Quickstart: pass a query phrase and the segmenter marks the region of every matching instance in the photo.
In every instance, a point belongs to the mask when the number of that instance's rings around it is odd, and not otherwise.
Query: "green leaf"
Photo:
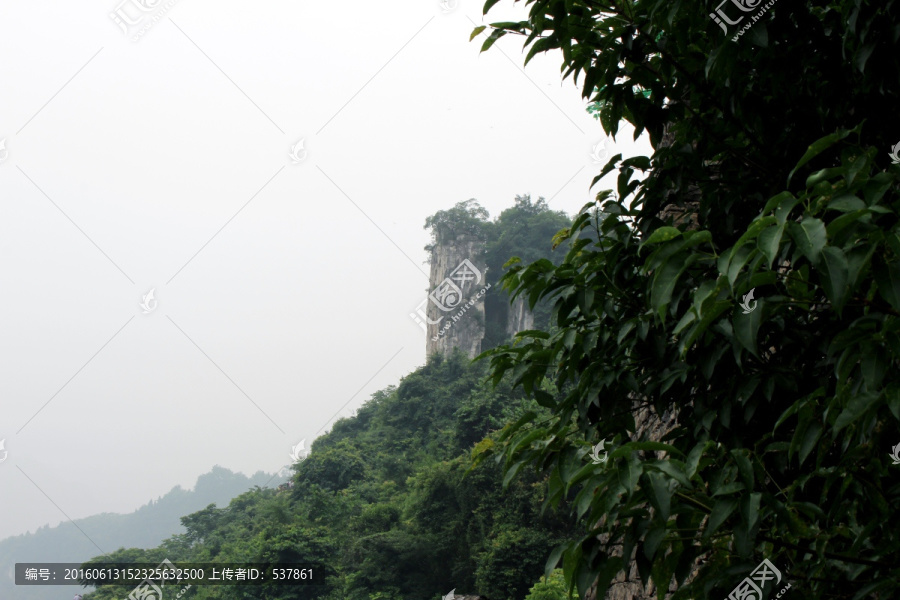
[[[800,446],[798,455],[799,461],[799,465],[801,466],[815,446],[821,436],[823,429],[821,424],[816,421],[812,421],[807,428]]]
[[[512,480],[513,480],[521,469],[525,466],[526,462],[525,460],[521,460],[516,462],[513,466],[506,471],[502,481],[502,487],[504,490],[507,489]]]
[[[487,39],[482,45],[481,52],[485,52],[500,38],[504,36],[507,32],[501,29],[493,29],[491,33]]]
[[[568,544],[564,543],[555,547],[547,559],[545,566],[545,576],[549,577],[551,572],[557,567],[560,559],[567,548]]]
[[[845,138],[851,133],[859,128],[852,130],[841,130],[821,138],[810,145],[795,167],[789,174],[786,182],[789,183],[794,174],[797,170],[816,156],[820,154],[839,141]]]
[[[700,441],[691,450],[688,456],[685,467],[685,472],[688,478],[692,478],[696,474],[700,459],[701,459],[704,452],[711,443],[712,442],[704,442]]]
[[[506,426],[499,437],[500,441],[507,439],[520,430],[522,426],[531,421],[538,415],[532,411],[526,411],[515,423]]]
[[[861,282],[860,276],[865,272],[867,273],[872,257],[879,246],[873,245],[867,246],[863,245],[849,250],[846,254],[849,270],[849,285],[851,289],[857,287]]]
[[[655,313],[662,318],[666,304],[670,301],[672,293],[679,277],[683,270],[683,265],[677,260],[669,259],[661,268],[657,269],[652,280],[651,289],[651,305]]]
[[[759,236],[757,242],[757,246],[767,258],[767,267],[771,269],[773,263],[777,256],[784,230],[784,223],[767,228],[762,231]]]
[[[642,246],[656,244],[671,240],[682,235],[681,231],[674,227],[668,226],[663,226],[653,231],[653,233],[640,245]]]
[[[470,41],[471,41],[476,37],[482,33],[487,27],[488,26],[479,26],[474,29],[470,35]]]
[[[650,464],[655,468],[664,473],[686,488],[690,488],[691,484],[684,472],[684,464],[679,461],[667,459]]]
[[[644,548],[644,553],[647,558],[652,561],[662,540],[665,538],[667,531],[666,527],[660,524],[654,524],[645,537]]]
[[[738,505],[738,500],[735,498],[720,498],[714,505],[710,514],[707,526],[702,535],[703,539],[708,539],[725,521],[734,511]]]
[[[823,275],[821,282],[826,295],[839,315],[848,298],[849,290],[849,267],[847,259],[843,251],[830,245],[821,252],[822,260],[820,265]]]
[[[734,255],[738,248],[748,241],[755,238],[766,228],[777,223],[777,218],[773,216],[765,216],[754,220],[747,228],[745,232],[734,245],[730,254]]]
[[[881,394],[870,392],[862,392],[851,397],[846,408],[840,413],[833,426],[833,431],[836,435],[842,429],[859,418],[866,412],[881,398]]]
[[[748,488],[741,482],[730,482],[732,483],[727,483],[720,486],[712,493],[712,497],[724,496],[732,494],[742,491]]]
[[[885,390],[885,395],[888,407],[895,418],[900,422],[900,386],[891,383]]]
[[[632,442],[625,444],[616,450],[611,456],[615,456],[617,451],[623,448],[627,449],[629,452],[634,450],[651,451],[660,451],[682,455],[684,454],[675,447],[671,445],[659,442],[647,441],[643,442]]]
[[[492,7],[500,1],[501,0],[486,0],[486,1],[483,8],[483,15],[486,15]]]
[[[650,483],[648,492],[650,500],[658,512],[660,518],[664,523],[668,520],[670,512],[671,498],[673,491],[669,484],[671,480],[661,473],[655,472],[646,473]]]
[[[861,199],[855,196],[849,194],[845,194],[834,198],[829,202],[827,208],[830,210],[836,210],[844,213],[864,209],[867,207],[866,203]]]
[[[865,68],[866,63],[876,46],[875,42],[873,41],[861,47],[857,52],[854,62],[855,65],[862,74]]]
[[[886,265],[881,265],[875,269],[874,274],[879,293],[895,310],[900,311],[900,264],[893,262]]]
[[[757,338],[762,319],[762,313],[761,306],[757,306],[756,310],[752,310],[749,314],[745,314],[741,311],[736,313],[733,319],[734,333],[736,340],[747,350],[755,356],[758,356],[757,349]],[[757,301],[761,303],[762,299]]]
[[[783,225],[792,210],[801,201],[789,192],[784,191],[769,199],[762,213],[766,214],[774,210],[776,219],[779,225]]]
[[[752,490],[754,486],[754,475],[749,456],[749,450],[736,448],[730,452],[738,468],[738,471],[744,484],[748,490]]]
[[[789,223],[789,230],[791,235],[801,252],[814,264],[818,262],[819,255],[826,244],[826,230],[823,221],[817,218],[806,216],[799,224],[795,223]]]
[[[755,527],[758,521],[762,494],[757,492],[744,495],[741,499],[741,510],[744,522],[748,533]]]

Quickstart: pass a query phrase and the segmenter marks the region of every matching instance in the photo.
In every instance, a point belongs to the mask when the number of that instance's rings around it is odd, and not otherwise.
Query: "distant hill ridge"
[[[104,551],[111,552],[120,548],[155,547],[168,537],[186,531],[179,521],[181,516],[195,512],[212,504],[227,506],[231,499],[256,486],[275,487],[285,480],[285,476],[268,474],[260,471],[249,477],[216,465],[210,472],[199,476],[193,490],[186,490],[177,485],[162,497],[150,501],[130,514],[104,513],[73,521],[62,523],[54,527],[44,526],[36,531],[0,540],[0,599],[33,600],[55,600],[72,597],[80,588],[76,586],[15,587],[13,576],[15,562],[81,562],[99,555],[98,546]]]

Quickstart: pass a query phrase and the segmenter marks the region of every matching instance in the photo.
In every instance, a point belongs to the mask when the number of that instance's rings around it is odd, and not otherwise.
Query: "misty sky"
[[[334,415],[348,416],[374,392],[394,383],[425,361],[425,334],[409,316],[427,292],[425,217],[474,197],[495,216],[520,194],[545,197],[552,208],[573,214],[593,197],[588,185],[600,167],[591,160],[591,148],[605,137],[571,81],[560,83],[559,56],[537,57],[523,70],[522,38],[505,38],[484,55],[468,35],[481,21],[481,1],[461,0],[443,8],[437,0],[248,3],[231,0],[178,0],[145,13],[152,26],[136,43],[108,16],[117,10],[137,20],[139,0],[46,1],[4,0],[0,9],[0,257],[0,433],[9,455],[0,465],[0,538],[102,512],[129,512],[178,484],[189,487],[215,464],[240,472],[276,471],[290,463],[291,446],[327,431]],[[649,153],[649,143],[624,128],[607,149],[629,155]],[[508,20],[524,14],[508,0],[491,11],[488,21]],[[139,304],[148,290],[155,289],[156,309],[145,314]]]

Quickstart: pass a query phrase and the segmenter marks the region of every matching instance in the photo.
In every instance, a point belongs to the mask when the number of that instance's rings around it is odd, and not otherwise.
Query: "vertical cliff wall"
[[[486,349],[483,345],[489,323],[494,332],[500,331],[507,340],[520,331],[535,328],[534,314],[528,309],[526,298],[520,297],[510,304],[508,296],[495,284],[501,274],[492,272],[489,276],[484,254],[485,240],[477,234],[463,233],[441,235],[431,248],[430,268],[430,281],[428,290],[426,354],[450,354],[456,347],[472,359]],[[490,302],[485,301],[490,294],[495,299]]]
[[[484,240],[472,234],[459,234],[454,236],[443,236],[432,246],[429,294],[427,309],[428,316],[426,350],[428,357],[435,353],[448,354],[455,348],[460,348],[469,358],[480,354],[485,331],[485,310],[484,295],[490,291],[486,279],[487,267],[483,258]]]
[[[506,330],[507,334],[511,336],[520,331],[534,329],[534,315],[528,308],[526,297],[520,294],[512,303],[509,307],[507,315]]]

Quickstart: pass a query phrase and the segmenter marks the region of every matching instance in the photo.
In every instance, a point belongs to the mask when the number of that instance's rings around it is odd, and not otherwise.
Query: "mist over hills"
[[[34,532],[10,537],[0,541],[0,564],[6,565],[0,577],[0,599],[46,600],[69,599],[81,588],[77,586],[52,586],[16,587],[14,581],[14,566],[16,562],[80,562],[120,548],[153,547],[172,535],[186,531],[179,521],[181,517],[213,504],[224,507],[233,498],[256,486],[276,486],[285,480],[284,476],[270,474],[260,471],[248,477],[217,465],[209,472],[199,476],[193,489],[188,491],[177,485],[164,495],[127,514],[103,513],[52,527],[44,526]]]

